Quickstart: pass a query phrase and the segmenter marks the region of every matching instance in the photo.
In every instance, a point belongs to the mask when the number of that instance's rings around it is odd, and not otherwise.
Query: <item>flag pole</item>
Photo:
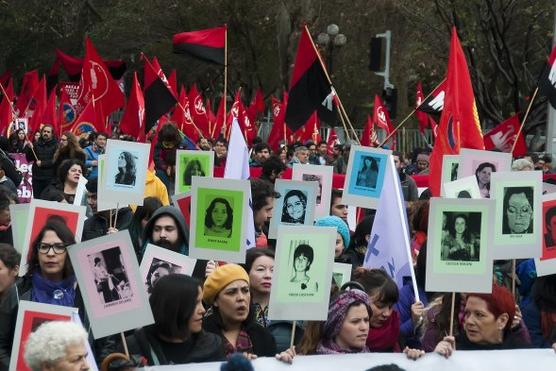
[[[324,72],[328,82],[330,84],[331,88],[334,92],[337,99],[340,110],[339,115],[345,130],[346,134],[348,138],[350,137],[348,129],[342,116],[342,112],[344,114],[354,134],[355,131],[346,113],[340,98],[333,86],[331,79],[326,68],[319,52],[318,51],[310,33],[306,24],[305,23],[304,27],[311,42],[311,44],[316,54],[320,64]],[[358,141],[357,135],[355,135],[356,140]]]
[[[539,90],[538,86],[537,86],[530,101],[519,129],[515,138],[516,138],[514,142],[510,153],[514,154],[513,153],[518,142],[518,139],[523,129],[527,118],[529,114],[532,107],[533,102],[535,99]]]
[[[226,133],[227,109],[227,80],[228,64],[227,51],[228,47],[227,36],[227,24],[225,24],[225,29],[224,52],[224,84],[223,97],[224,101],[223,106],[223,121],[224,119],[223,125],[224,133]]]
[[[413,109],[394,129],[379,145],[379,147],[382,147],[397,131],[421,106],[432,94],[446,79],[443,79],[426,97],[422,100],[421,104]]]

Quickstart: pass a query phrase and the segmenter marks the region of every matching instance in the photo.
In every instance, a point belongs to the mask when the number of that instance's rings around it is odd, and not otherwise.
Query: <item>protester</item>
[[[399,296],[398,288],[393,280],[388,276],[386,272],[380,269],[372,269],[358,268],[352,273],[353,280],[361,284],[369,297],[369,304],[372,310],[373,315],[370,322],[371,329],[366,344],[372,352],[400,352],[398,341],[400,330],[400,319],[398,314],[392,307],[398,302]]]
[[[9,244],[0,243],[0,371],[8,370],[13,342],[17,315],[18,297],[17,287],[15,283],[19,272],[20,254]]]
[[[57,169],[63,161],[71,159],[79,160],[81,163],[85,163],[86,159],[86,154],[80,146],[77,137],[72,133],[68,131],[63,133],[60,137],[58,149],[56,151],[54,155],[54,165]]]
[[[352,263],[352,270],[363,265],[369,241],[372,227],[374,220],[374,215],[370,215],[361,220],[357,225],[354,233],[350,238],[350,244],[340,258],[341,260]]]
[[[47,321],[38,327],[38,329],[30,334],[25,346],[23,355],[26,363],[32,371],[41,371],[58,370],[86,371],[90,369],[87,359],[88,354],[86,345],[87,341],[87,333],[82,326],[69,321]]]
[[[347,247],[350,243],[350,237],[349,230],[347,224],[343,220],[336,216],[328,216],[319,218],[315,222],[315,226],[322,227],[335,227],[337,232],[336,236],[335,251],[335,260],[337,260],[344,252]]]
[[[513,161],[512,166],[512,171],[532,171],[534,170],[534,166],[532,162],[527,159],[523,158],[521,158]]]
[[[124,205],[115,210],[110,210],[110,209],[99,211],[98,208],[98,184],[97,179],[93,179],[86,184],[87,194],[87,203],[92,212],[91,216],[85,220],[83,228],[82,240],[85,241],[104,236],[108,234],[112,234],[129,228],[133,215],[130,208]]]
[[[98,155],[104,154],[108,136],[105,132],[100,132],[96,134],[94,142],[89,146],[84,149],[86,156],[86,160],[85,164],[87,168],[89,175],[89,179],[93,179],[98,177]]]
[[[473,293],[467,294],[464,312],[463,331],[455,336],[447,336],[435,346],[435,352],[449,358],[456,348],[460,350],[485,350],[530,348],[530,343],[523,337],[516,334],[511,328],[515,312],[515,302],[510,292],[504,287],[493,284],[492,294],[479,294]]]
[[[418,200],[418,189],[416,184],[414,180],[410,176],[405,173],[405,169],[402,166],[404,159],[402,153],[397,151],[392,152],[394,163],[400,179],[402,189],[403,197],[406,202]]]
[[[158,133],[158,139],[155,145],[153,158],[157,177],[163,182],[167,189],[169,194],[174,194],[176,162],[176,151],[179,149],[187,149],[187,144],[182,138],[179,131],[174,123],[168,122],[161,127]]]
[[[189,255],[189,230],[186,225],[185,220],[179,209],[173,206],[165,206],[156,210],[144,228],[142,252],[141,257],[144,252],[147,243],[151,243],[156,245],[185,255]]]
[[[351,148],[351,144],[349,143],[345,143],[342,148],[341,154],[339,155],[333,164],[334,168],[334,173],[342,174],[346,174],[349,159]]]
[[[8,190],[12,193],[17,195],[18,190],[17,187],[11,179],[7,176],[5,171],[3,167],[2,161],[0,161],[0,188],[4,188]]]
[[[151,170],[147,169],[146,175],[145,186],[145,190],[143,196],[145,198],[151,197],[155,197],[159,199],[164,207],[170,204],[169,195],[168,190],[165,185],[159,177]]]
[[[522,309],[523,319],[529,332],[531,338],[531,342],[534,347],[543,348],[550,347],[555,340],[556,334],[556,274],[537,277],[532,288],[532,297]]]
[[[200,137],[196,143],[198,148],[203,151],[208,151],[212,150],[212,145],[211,141],[207,138],[203,137]]]
[[[180,274],[170,274],[159,279],[154,286],[149,300],[155,323],[135,330],[133,334],[126,338],[130,354],[139,355],[145,359],[148,366],[152,366],[206,362],[224,361],[224,349],[221,337],[202,329],[203,317],[206,311],[202,305],[203,292],[197,280],[188,276]]]
[[[9,140],[9,144],[8,151],[11,153],[25,153],[25,147],[27,143],[27,139],[25,130],[20,128],[15,132],[10,135]]]
[[[135,252],[139,261],[143,244],[143,232],[149,220],[154,212],[158,209],[163,206],[160,200],[156,197],[146,197],[143,201],[143,205],[138,207],[133,215],[128,228]]]
[[[328,154],[328,146],[326,141],[322,141],[318,143],[318,146],[316,152],[311,155],[310,158],[309,162],[312,164],[319,165],[326,165],[329,163]]]
[[[40,138],[33,144],[28,142],[26,147],[26,156],[28,161],[33,161],[32,172],[33,176],[32,180],[33,194],[37,198],[54,178],[57,169],[54,166],[54,155],[57,149],[58,143],[54,134],[52,125],[47,124],[42,127],[40,134]]]
[[[247,251],[246,258],[245,269],[249,276],[251,299],[252,309],[254,313],[254,317],[256,322],[263,327],[268,327],[270,321],[268,318],[268,306],[270,298],[270,292],[272,284],[272,277],[274,269],[274,251],[267,249],[251,249]]]
[[[228,147],[228,143],[223,137],[219,137],[215,142],[214,149],[215,154],[214,161],[214,165],[217,167],[225,167],[227,157]]]
[[[343,190],[337,189],[332,189],[331,196],[330,215],[340,217],[347,225],[348,210],[348,206],[342,203]]]
[[[13,245],[13,239],[12,224],[10,210],[10,205],[16,204],[16,195],[11,192],[6,188],[0,187],[0,243],[4,243],[8,244]]]
[[[266,143],[259,143],[253,147],[253,157],[250,162],[249,166],[252,167],[261,167],[264,163],[264,162],[270,158],[271,154],[271,150],[270,146]]]
[[[273,337],[265,328],[256,323],[253,314],[250,310],[250,300],[249,277],[246,271],[241,267],[235,264],[227,264],[215,269],[205,280],[203,292],[203,301],[210,306],[210,312],[205,318],[203,324],[204,329],[222,337],[226,356],[236,352],[245,353],[250,359],[259,356],[274,356],[276,352],[276,345]]]
[[[77,188],[80,177],[86,175],[83,163],[76,159],[69,159],[62,162],[57,169],[57,178],[52,181],[43,191],[40,195],[41,199],[46,199],[46,195],[52,192],[52,188],[63,192],[64,198],[67,203],[73,204],[77,192]],[[86,194],[83,194],[82,199],[78,201],[77,205],[86,205],[87,201]]]
[[[0,178],[1,178],[0,182],[2,186],[7,186],[10,188],[19,186],[21,182],[23,177],[18,169],[15,165],[14,161],[9,155],[6,151],[8,150],[7,143],[3,143],[3,140],[0,140],[0,168],[4,174]],[[7,182],[8,178],[12,183],[8,186]],[[0,139],[5,139],[4,137],[0,136]],[[17,194],[17,190],[15,193]]]
[[[309,152],[306,146],[301,145],[297,147],[296,146],[293,158],[289,161],[288,166],[292,168],[294,164],[308,164],[309,162]]]
[[[254,225],[255,229],[256,247],[268,247],[268,223],[272,215],[274,204],[274,199],[279,195],[275,192],[274,192],[272,184],[260,179],[250,179],[252,203]]]

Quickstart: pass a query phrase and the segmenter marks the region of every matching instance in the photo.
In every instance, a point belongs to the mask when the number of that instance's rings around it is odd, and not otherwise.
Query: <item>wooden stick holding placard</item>
[[[516,290],[515,292],[516,286],[516,259],[512,259],[512,263],[511,280],[512,284],[511,285],[511,292],[515,299],[517,299]]]
[[[114,221],[114,223],[113,228],[117,229],[117,223],[119,207],[119,203],[117,203],[116,206]]]
[[[296,329],[296,322],[295,319],[292,323],[291,339],[290,342],[290,348],[294,346],[295,335]]]
[[[121,332],[122,343],[124,348],[125,355],[126,355],[129,360],[130,358],[130,356],[128,347],[124,333],[125,332]]]
[[[454,319],[455,305],[455,292],[452,292],[451,304],[450,323],[449,332],[449,336],[453,336]]]

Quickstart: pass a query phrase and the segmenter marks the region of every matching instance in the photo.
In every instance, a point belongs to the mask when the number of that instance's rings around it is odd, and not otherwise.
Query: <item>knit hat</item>
[[[249,277],[246,271],[240,266],[236,264],[226,264],[219,267],[210,274],[205,280],[203,288],[203,300],[206,304],[211,305],[213,304],[216,297],[221,290],[233,281],[239,280],[243,280],[249,283]]]
[[[323,339],[334,339],[340,332],[343,322],[351,305],[359,302],[365,304],[371,316],[371,310],[368,303],[368,295],[362,291],[357,289],[353,289],[339,294],[335,299],[333,299],[329,306],[328,317],[323,326]]]
[[[347,223],[339,217],[335,216],[327,216],[317,219],[315,222],[315,226],[332,227],[336,227],[337,231],[342,237],[344,245],[344,250],[347,249],[350,243],[350,235]]]

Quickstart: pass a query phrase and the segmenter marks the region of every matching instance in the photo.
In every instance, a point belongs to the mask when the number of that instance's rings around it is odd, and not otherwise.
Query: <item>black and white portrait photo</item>
[[[133,296],[130,288],[129,281],[125,267],[123,263],[120,248],[116,246],[91,255],[86,255],[91,265],[91,269],[93,274],[96,288],[102,303],[106,304],[123,299],[129,298]]]
[[[216,197],[211,201],[206,209],[204,221],[204,236],[231,238],[232,233],[233,219],[233,210],[228,200],[222,197]]]
[[[548,249],[552,249],[556,248],[556,206],[552,206],[554,207],[550,207],[546,210],[545,217],[545,222],[546,232],[544,236],[545,246]]]
[[[322,194],[322,175],[312,174],[303,174],[302,176],[302,180],[305,181],[317,181],[318,183],[318,187],[316,200],[316,204],[320,206]]]
[[[450,180],[453,181],[457,180],[458,176],[458,173],[459,163],[455,162],[451,164]]]
[[[314,250],[310,245],[301,243],[294,250],[293,258],[292,275],[290,279],[290,284],[291,290],[295,292],[312,293],[316,293],[318,290],[318,283],[311,278],[311,268],[314,258]]]
[[[290,190],[285,193],[282,211],[281,222],[285,223],[298,224],[304,224],[305,220],[307,203],[307,193],[300,190]]]
[[[482,215],[478,212],[442,212],[442,225],[441,260],[446,261],[479,261],[480,253],[480,232]]]
[[[491,176],[492,173],[497,171],[496,164],[489,162],[481,162],[475,170],[475,174],[481,195],[484,198],[490,198],[490,194]]]
[[[532,234],[533,230],[534,200],[533,201],[534,188],[525,186],[525,187],[504,187],[503,204],[502,234]]]
[[[115,174],[115,178],[114,183],[120,185],[125,185],[134,186],[136,181],[137,164],[136,163],[137,158],[130,152],[126,151],[122,151],[118,156],[117,161],[117,168],[118,172]]]
[[[375,157],[369,156],[361,156],[358,173],[357,172],[356,186],[360,187],[371,188],[373,189],[376,188],[378,177],[379,169],[379,165],[378,161]]]
[[[150,295],[154,286],[159,279],[170,274],[181,273],[182,267],[178,265],[157,258],[153,258],[147,275],[145,285],[146,283],[147,291]]]

